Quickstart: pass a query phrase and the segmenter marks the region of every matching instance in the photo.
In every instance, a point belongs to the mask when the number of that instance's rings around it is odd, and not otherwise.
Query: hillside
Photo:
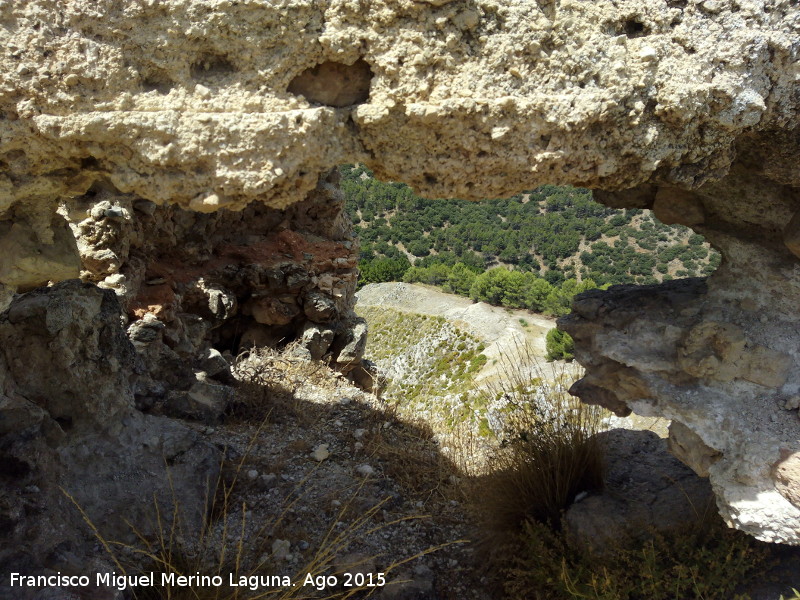
[[[449,432],[456,423],[467,422],[477,426],[479,432],[486,434],[491,426],[502,426],[503,406],[486,399],[497,381],[509,379],[510,371],[525,373],[545,389],[565,390],[584,373],[576,362],[546,361],[545,337],[555,326],[555,319],[528,311],[497,307],[443,292],[431,286],[416,284],[387,282],[366,285],[357,294],[356,312],[367,320],[370,332],[364,357],[375,362],[382,377],[383,398],[397,407],[399,414],[423,419],[439,431]],[[610,427],[651,430],[664,437],[669,421],[632,415],[623,419],[609,414],[605,420]]]
[[[643,284],[656,283],[676,278],[708,275],[719,265],[719,256],[701,237],[685,227],[665,225],[655,220],[650,211],[634,209],[615,210],[594,202],[589,190],[546,185],[505,199],[492,199],[477,203],[456,199],[430,200],[419,197],[405,184],[377,181],[370,170],[360,165],[344,165],[340,169],[347,201],[346,210],[356,226],[361,242],[361,278],[364,283],[401,280],[433,283],[408,270],[413,266],[427,268],[443,265],[450,268],[460,262],[477,274],[496,265],[539,275],[552,285],[559,285],[566,280],[591,281],[596,285],[634,283]]]
[[[545,359],[545,335],[556,325],[554,320],[526,311],[495,307],[441,291],[429,286],[388,282],[367,285],[358,292],[356,311],[368,321],[370,334],[364,356],[375,362],[383,379],[383,398],[398,407],[401,414],[422,417],[440,431],[450,430],[456,423],[471,422],[486,434],[490,423],[500,423],[501,419],[492,403],[487,401],[486,386],[504,376],[503,370],[510,364],[554,385],[575,380],[580,367],[559,361],[549,365]]]

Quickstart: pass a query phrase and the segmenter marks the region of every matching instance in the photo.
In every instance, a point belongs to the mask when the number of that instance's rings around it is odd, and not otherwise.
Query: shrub
[[[708,514],[693,523],[688,523],[685,531],[670,536],[656,535],[637,545],[621,547],[603,556],[603,560],[569,546],[559,532],[535,522],[526,523],[513,563],[504,569],[506,597],[516,600],[637,600],[641,599],[654,600],[744,600],[749,597],[734,594],[734,590],[745,582],[758,580],[768,560],[768,549],[745,534],[728,528],[716,514]]]
[[[594,435],[601,429],[604,409],[584,404],[567,393],[563,374],[556,376],[556,382],[506,362],[500,367],[501,379],[485,388],[486,401],[502,404],[505,421],[495,450],[491,452],[487,462],[487,472],[477,483],[473,502],[482,522],[482,547],[495,555],[515,539],[528,520],[557,526],[561,513],[581,491],[602,488],[605,469],[604,452],[601,443]],[[533,364],[523,358],[516,364]]]
[[[574,357],[574,341],[568,333],[554,328],[549,331],[546,336],[546,358],[548,361],[561,360],[572,360]]]

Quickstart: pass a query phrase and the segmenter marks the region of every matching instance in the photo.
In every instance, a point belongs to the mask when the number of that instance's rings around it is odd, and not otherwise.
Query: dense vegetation
[[[685,228],[660,224],[645,210],[614,210],[594,202],[588,190],[547,185],[506,199],[494,199],[476,203],[456,199],[428,200],[419,197],[405,184],[380,182],[362,165],[341,166],[343,188],[347,199],[347,211],[357,228],[361,239],[361,283],[400,281],[428,283],[479,301],[559,315],[567,312],[573,294],[594,287],[627,283],[650,284],[675,278],[710,274],[719,263],[719,255],[709,249],[702,237]]]

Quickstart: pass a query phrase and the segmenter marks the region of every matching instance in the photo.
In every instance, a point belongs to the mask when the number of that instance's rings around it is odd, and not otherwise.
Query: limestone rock
[[[367,340],[367,325],[365,320],[360,317],[355,317],[350,320],[347,326],[342,329],[335,339],[331,352],[333,357],[333,361],[341,371],[347,372],[358,366],[363,358]]]
[[[710,467],[721,457],[719,452],[705,445],[699,435],[678,421],[671,421],[669,428],[668,447],[671,453],[689,467],[698,475],[702,477],[708,477],[710,473]]]
[[[333,329],[320,326],[314,323],[308,323],[305,328],[299,341],[299,345],[308,352],[309,357],[314,360],[319,360],[327,353],[335,337],[335,332]]]
[[[50,225],[50,241],[38,238],[37,230],[19,222],[0,221],[0,284],[23,291],[27,291],[52,281],[56,282],[78,277],[81,265],[75,241],[64,220],[57,216]]]
[[[174,202],[200,210],[240,208],[258,197],[280,208],[302,199],[315,185],[317,174],[337,164],[363,159],[382,178],[406,181],[427,197],[503,197],[545,183],[616,189],[631,188],[655,176],[676,187],[692,187],[726,172],[737,154],[732,145],[745,133],[781,129],[794,122],[798,103],[792,66],[797,59],[796,5],[774,0],[742,0],[709,12],[701,2],[684,6],[640,0],[581,2],[462,3],[438,0],[400,4],[382,0],[357,8],[339,4],[309,3],[287,9],[275,4],[196,1],[188,11],[182,3],[120,5],[108,0],[73,0],[65,13],[71,24],[66,30],[45,0],[9,4],[2,41],[3,111],[1,157],[6,165],[0,214],[21,200],[78,196],[100,179],[155,203]],[[777,177],[797,181],[796,168],[771,166]],[[28,15],[39,7],[36,28]],[[783,154],[767,149],[774,164]]]
[[[656,194],[652,207],[654,214],[664,224],[679,224],[687,226],[701,225],[705,219],[703,206],[699,199],[691,193],[680,189],[661,187]]]
[[[776,316],[784,284],[757,267],[749,273],[762,275],[762,286],[771,290],[762,301],[760,292],[741,292],[732,303],[730,287],[719,282],[726,277],[724,266],[709,280],[679,280],[655,286],[615,286],[606,291],[590,291],[575,298],[573,315],[559,319],[559,326],[574,336],[576,356],[587,368],[586,376],[570,390],[590,402],[600,402],[616,411],[631,410],[646,416],[661,416],[672,420],[670,447],[687,464],[710,479],[722,516],[730,523],[768,541],[797,543],[800,511],[790,498],[797,488],[796,471],[788,466],[779,468],[779,450],[790,455],[800,450],[800,421],[785,409],[786,391],[799,389],[800,383],[790,346],[794,338],[784,316]],[[752,250],[750,259],[764,255]],[[774,317],[762,319],[765,313]]]
[[[219,375],[224,372],[229,371],[230,365],[220,352],[213,348],[209,348],[203,355],[200,361],[198,361],[198,368],[207,373],[209,377],[214,377]]]
[[[332,320],[336,313],[336,306],[334,301],[328,296],[319,292],[312,292],[307,295],[304,304],[304,312],[309,319],[315,322],[323,323]]]
[[[288,324],[300,313],[300,309],[295,302],[293,297],[287,296],[280,298],[269,297],[256,300],[251,303],[249,309],[256,322],[267,325],[284,325]]]
[[[0,356],[7,365],[9,375],[19,389],[25,389],[24,396],[34,401],[53,418],[73,426],[81,422],[90,422],[102,428],[133,408],[129,381],[136,369],[136,354],[119,323],[119,306],[113,293],[75,280],[71,280],[18,297],[0,318]]]
[[[79,506],[107,539],[130,543],[136,539],[131,523],[144,535],[155,534],[157,510],[168,520],[162,524],[168,528],[177,503],[183,527],[199,528],[205,515],[210,482],[215,482],[220,460],[219,451],[202,441],[196,433],[171,419],[144,415],[134,409],[133,382],[140,370],[135,351],[121,326],[120,308],[114,293],[74,280],[18,296],[0,317],[0,462],[5,483],[0,490],[0,570],[35,574],[46,568],[68,572],[93,564],[97,554],[96,542],[75,505]]]

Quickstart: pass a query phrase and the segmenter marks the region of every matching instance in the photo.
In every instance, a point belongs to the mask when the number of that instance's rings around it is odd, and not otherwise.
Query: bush
[[[548,361],[561,360],[571,361],[574,357],[574,342],[569,334],[558,329],[554,328],[549,331],[546,336],[546,358]]]
[[[717,515],[713,513],[688,524],[685,531],[671,536],[653,535],[649,540],[630,546],[621,546],[598,561],[597,557],[570,547],[559,532],[535,522],[527,522],[512,565],[504,569],[506,597],[516,600],[575,600],[580,599],[603,600],[744,600],[750,597],[735,595],[737,586],[759,579],[768,562],[769,550],[745,534],[728,528]]]
[[[605,470],[604,449],[595,435],[600,429],[605,410],[599,407],[586,405],[567,393],[563,375],[558,378],[561,383],[553,383],[520,368],[518,364],[534,364],[524,358],[514,365],[502,364],[500,379],[485,390],[486,404],[502,402],[505,421],[497,446],[487,460],[487,473],[476,482],[473,503],[482,523],[482,547],[491,555],[496,556],[515,539],[528,520],[557,526],[562,512],[581,491],[602,488]]]

